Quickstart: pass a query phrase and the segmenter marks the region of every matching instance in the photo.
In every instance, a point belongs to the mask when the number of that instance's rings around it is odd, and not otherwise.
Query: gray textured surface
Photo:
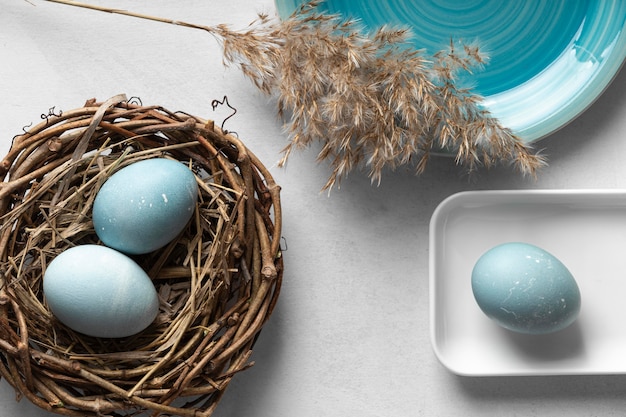
[[[522,378],[468,378],[452,375],[437,362],[430,345],[428,326],[428,222],[435,207],[446,197],[458,191],[476,189],[569,188],[626,188],[626,71],[622,71],[610,88],[589,110],[565,128],[539,143],[551,162],[536,181],[521,178],[504,167],[483,173],[469,181],[450,159],[433,159],[426,174],[419,178],[405,170],[386,173],[380,187],[373,187],[364,175],[354,173],[329,195],[320,192],[330,170],[323,164],[315,163],[315,148],[293,154],[286,169],[275,167],[286,139],[271,103],[234,69],[224,69],[216,41],[203,32],[31,0],[5,0],[0,19],[0,152],[5,153],[12,137],[54,105],[60,110],[79,107],[90,97],[104,99],[119,93],[140,97],[145,104],[156,104],[217,120],[226,116],[212,113],[210,101],[226,95],[239,112],[228,123],[272,171],[282,188],[286,269],[281,301],[256,346],[254,367],[234,379],[215,415],[222,417],[363,416],[562,416],[619,415],[626,404],[626,376],[577,376]],[[145,0],[92,0],[96,3],[204,24],[230,23],[235,27],[244,27],[260,12],[275,13],[272,0],[232,0],[228,2]],[[17,404],[12,388],[0,380],[0,415],[49,416],[24,400]]]

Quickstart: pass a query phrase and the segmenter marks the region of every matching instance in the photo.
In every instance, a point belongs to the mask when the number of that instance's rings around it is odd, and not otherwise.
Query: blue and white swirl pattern
[[[572,120],[585,110],[607,87],[619,70],[626,56],[626,0],[444,0],[327,0],[318,7],[322,10],[361,20],[366,27],[373,28],[386,24],[409,26],[414,34],[413,44],[432,53],[445,47],[453,39],[476,43],[491,59],[483,70],[474,73],[468,81],[485,97],[484,103],[494,116],[526,141],[532,142],[552,133]],[[283,18],[293,13],[305,0],[276,0],[277,9]]]

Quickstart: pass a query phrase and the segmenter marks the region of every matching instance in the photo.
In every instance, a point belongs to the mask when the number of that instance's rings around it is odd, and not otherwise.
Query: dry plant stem
[[[221,131],[213,122],[157,107],[132,104],[119,95],[104,103],[88,101],[84,107],[50,118],[14,139],[11,149],[0,165],[4,180],[0,185],[0,204],[4,213],[0,218],[0,355],[0,375],[33,403],[49,411],[72,416],[117,415],[118,410],[147,410],[157,415],[210,416],[233,376],[251,366],[249,360],[253,344],[276,304],[282,279],[280,188],[254,154],[239,139]],[[195,171],[201,193],[194,218],[182,234],[164,249],[137,259],[153,278],[162,302],[159,317],[148,330],[126,340],[102,340],[77,334],[57,322],[47,308],[41,292],[41,282],[47,263],[65,248],[78,244],[98,243],[88,214],[98,188],[117,170],[136,161],[155,157],[173,158],[189,165]],[[187,396],[201,396],[186,407],[174,406],[176,399]]]
[[[507,162],[524,175],[534,176],[547,161],[496,119],[481,105],[482,97],[467,88],[458,85],[459,74],[471,72],[488,64],[488,60],[475,45],[452,41],[431,55],[413,49],[409,43],[410,31],[403,28],[382,27],[371,32],[364,32],[357,22],[318,12],[315,8],[324,1],[314,0],[303,4],[288,20],[276,21],[262,15],[245,30],[236,32],[225,25],[204,26],[126,11],[64,0],[46,0],[69,5],[203,30],[214,36],[222,46],[224,63],[237,65],[259,90],[276,98],[279,115],[286,118],[286,128],[291,140],[285,148],[281,165],[285,164],[291,152],[319,141],[323,145],[317,160],[329,160],[333,172],[324,187],[328,190],[354,169],[367,168],[372,182],[380,182],[383,170],[413,163],[418,174],[425,170],[432,153],[448,152],[454,154],[456,162],[472,172],[483,166],[488,167]]]
[[[46,0],[46,1],[68,5],[89,9],[104,12],[129,16],[157,22],[181,26],[196,29],[210,31],[209,27],[166,18],[157,17],[133,12],[121,9],[116,9],[78,2],[66,0]]]

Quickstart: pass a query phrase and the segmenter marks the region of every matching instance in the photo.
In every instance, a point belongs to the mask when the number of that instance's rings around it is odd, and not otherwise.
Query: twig
[[[43,0],[45,1],[63,4],[71,6],[77,7],[115,14],[123,15],[163,23],[175,25],[212,32],[211,27],[171,19],[152,16],[133,12],[122,9],[117,9],[68,0]]]

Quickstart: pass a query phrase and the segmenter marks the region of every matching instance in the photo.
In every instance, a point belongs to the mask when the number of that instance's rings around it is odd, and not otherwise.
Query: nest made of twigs
[[[91,99],[80,109],[45,116],[46,120],[16,138],[0,166],[4,179],[0,188],[0,375],[35,405],[55,413],[74,416],[130,415],[148,412],[154,415],[210,416],[234,375],[250,366],[251,349],[261,329],[275,307],[282,279],[280,190],[266,168],[240,140],[205,120],[159,107],[131,103],[122,94],[100,104]],[[90,210],[99,187],[117,170],[139,160],[157,157],[173,158],[187,164],[195,173],[200,190],[195,214],[182,234],[165,247],[149,254],[133,257],[152,278],[160,298],[160,311],[154,323],[138,335],[119,339],[101,339],[76,333],[56,320],[48,308],[42,290],[43,272],[53,258],[67,248],[82,244],[100,244],[93,229]]]

